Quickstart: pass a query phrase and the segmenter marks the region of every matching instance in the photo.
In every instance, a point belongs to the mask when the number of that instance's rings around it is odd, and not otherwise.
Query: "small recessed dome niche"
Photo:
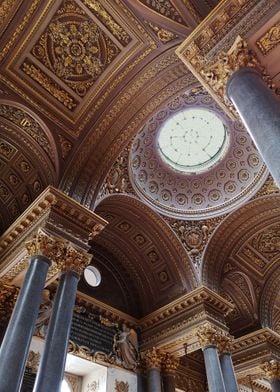
[[[259,155],[249,135],[240,121],[230,119],[202,87],[182,94],[166,104],[154,115],[138,133],[135,138],[130,152],[129,163],[129,174],[132,185],[138,196],[155,210],[167,216],[179,219],[196,220],[213,218],[230,212],[250,199],[260,188],[266,179],[268,172]]]

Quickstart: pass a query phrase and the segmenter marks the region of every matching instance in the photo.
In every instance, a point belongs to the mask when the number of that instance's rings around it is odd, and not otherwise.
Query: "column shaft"
[[[203,350],[206,372],[208,384],[209,392],[226,392],[224,381],[223,379],[222,372],[219,360],[217,348],[214,346],[206,346]]]
[[[146,390],[146,384],[145,380],[146,381],[144,376],[143,375],[138,373],[137,376],[137,392],[145,392]]]
[[[220,355],[220,362],[224,381],[226,390],[226,392],[238,392],[239,390],[237,382],[234,371],[231,355],[231,354],[226,352],[221,354]]]
[[[278,379],[276,380],[275,380],[271,382],[272,392],[280,392],[280,380]]]
[[[160,369],[154,368],[152,368],[148,370],[148,380],[147,378],[148,384],[148,392],[160,392],[162,391],[161,384],[161,378]]]
[[[44,287],[48,269],[51,263],[45,256],[34,256],[31,257],[29,266],[9,323],[1,346],[0,355],[0,392],[17,392],[21,384],[29,348],[31,341]]]
[[[175,374],[164,374],[163,379],[163,391],[166,392],[175,392],[175,385],[176,387],[175,380]]]
[[[62,272],[55,297],[53,309],[49,325],[43,354],[35,383],[34,392],[60,392],[61,383],[63,379],[65,363],[72,318],[76,295],[77,286],[79,278],[77,274],[72,271]]]
[[[280,101],[272,90],[268,88],[258,72],[250,68],[243,68],[233,74],[229,80],[227,86],[227,94],[229,98],[234,105],[256,145],[262,157],[278,186],[280,185]]]

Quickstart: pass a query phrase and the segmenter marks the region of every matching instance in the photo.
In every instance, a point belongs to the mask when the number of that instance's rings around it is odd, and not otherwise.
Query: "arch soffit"
[[[277,324],[279,324],[280,318],[279,310],[280,308],[280,293],[279,289],[280,285],[280,270],[279,265],[275,264],[271,269],[271,270],[263,288],[263,289],[260,301],[259,312],[259,316],[263,327],[268,327],[274,330],[276,329]],[[279,334],[280,330],[277,330]]]
[[[268,227],[279,221],[280,211],[280,195],[274,195],[264,196],[249,202],[239,209],[230,214],[216,229],[213,233],[207,246],[204,251],[201,272],[201,279],[203,284],[216,291],[219,291],[223,270],[226,264],[233,260],[235,255],[237,262],[242,261],[238,253],[240,249],[244,247],[251,238]],[[257,267],[254,263],[258,263],[257,259],[249,259],[246,265],[252,274],[256,273],[259,279],[263,279],[265,274],[271,265],[267,265],[262,269]]]
[[[106,197],[100,202],[96,208],[97,213],[109,220],[109,224],[106,228],[96,239],[97,242],[102,242],[106,246],[115,248],[115,252],[118,250],[128,255],[127,259],[134,262],[132,268],[137,271],[139,281],[144,279],[146,287],[154,290],[156,284],[159,284],[158,290],[166,296],[166,291],[168,291],[170,296],[173,289],[173,295],[179,296],[194,289],[198,284],[197,278],[192,263],[183,246],[177,236],[163,219],[147,205],[132,196],[116,194]],[[160,278],[157,283],[155,277]],[[163,272],[167,273],[166,277]]]

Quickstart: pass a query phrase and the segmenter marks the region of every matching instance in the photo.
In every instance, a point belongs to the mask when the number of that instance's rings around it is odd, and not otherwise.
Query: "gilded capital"
[[[220,353],[230,353],[232,350],[233,341],[233,337],[229,335],[226,335],[221,333],[218,337],[218,349]]]
[[[216,328],[211,325],[212,324],[207,323],[200,327],[196,332],[199,342],[202,348],[212,345],[218,346],[219,342],[220,335]]]
[[[152,349],[145,352],[144,355],[144,359],[146,363],[147,368],[154,368],[161,369],[162,353],[154,347]]]
[[[39,255],[47,257],[50,260],[55,262],[58,258],[62,256],[64,251],[65,240],[51,236],[46,231],[41,228],[39,228],[36,234],[32,240],[25,242],[25,246],[27,250],[28,256],[34,256]]]
[[[270,88],[273,88],[273,84],[253,52],[249,48],[247,42],[239,36],[238,36],[228,52],[221,52],[216,63],[211,66],[208,66],[200,70],[200,74],[206,82],[217,95],[226,100],[226,95],[225,93],[227,82],[233,73],[243,68],[253,68],[259,72]]]
[[[66,243],[68,244],[65,244],[63,257],[62,257],[57,260],[58,266],[58,268],[62,271],[60,272],[72,271],[78,274],[79,275],[81,275],[83,271],[89,264],[91,260],[92,256],[92,255],[87,253],[87,252],[80,249],[75,248],[71,243]]]
[[[175,374],[177,369],[179,365],[179,359],[174,357],[174,356],[169,353],[166,353],[162,355],[162,365],[163,371],[167,374]]]
[[[0,321],[7,321],[10,317],[14,307],[18,294],[19,290],[20,289],[15,286],[11,285],[9,285],[0,281]]]
[[[271,382],[272,381],[279,380],[280,378],[280,364],[279,362],[275,360],[270,360],[272,361],[265,362],[262,367],[263,370],[267,379]]]

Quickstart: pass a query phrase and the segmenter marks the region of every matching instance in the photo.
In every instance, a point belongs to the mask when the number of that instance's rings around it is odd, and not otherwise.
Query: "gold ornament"
[[[169,353],[165,353],[162,357],[162,365],[163,369],[166,374],[175,374],[177,369],[179,365],[179,359],[174,357],[174,356]]]
[[[199,342],[202,348],[204,348],[210,345],[214,345],[217,346],[219,342],[219,334],[216,328],[211,325],[212,324],[206,323],[208,324],[205,324],[197,330],[196,334],[199,340]]]
[[[275,360],[270,360],[272,361],[265,362],[262,367],[263,371],[264,370],[266,378],[271,382],[272,381],[274,381],[280,379],[280,364],[279,362]]]
[[[143,356],[146,363],[146,365],[148,369],[155,368],[159,369],[161,368],[162,354],[159,350],[154,347],[152,349],[145,352]]]

